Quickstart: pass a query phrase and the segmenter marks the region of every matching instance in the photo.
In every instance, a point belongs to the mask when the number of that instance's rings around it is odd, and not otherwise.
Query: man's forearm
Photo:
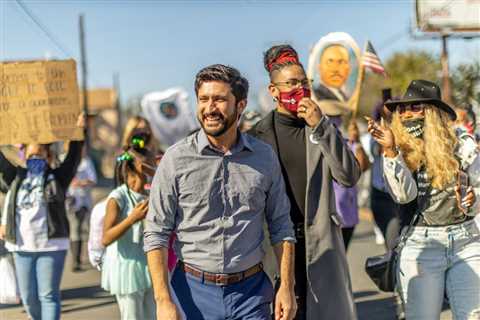
[[[293,288],[295,283],[294,270],[295,248],[295,243],[287,241],[282,241],[275,245],[274,249],[277,259],[279,266],[280,274],[281,286],[285,286]]]
[[[167,261],[168,253],[167,248],[162,248],[158,249],[155,249],[147,252],[147,260],[153,286],[155,300],[157,303],[162,302],[172,302],[168,284],[168,274]]]

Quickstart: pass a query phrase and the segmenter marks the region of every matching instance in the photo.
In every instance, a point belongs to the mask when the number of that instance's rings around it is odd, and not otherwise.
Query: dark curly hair
[[[238,70],[230,66],[220,64],[216,64],[204,68],[197,73],[195,81],[195,92],[197,97],[200,86],[205,82],[216,81],[220,81],[229,84],[232,90],[232,94],[235,96],[236,102],[246,99],[248,95],[249,84],[247,79],[242,76]]]

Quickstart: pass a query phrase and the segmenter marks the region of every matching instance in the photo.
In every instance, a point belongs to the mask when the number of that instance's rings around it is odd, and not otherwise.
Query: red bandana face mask
[[[288,92],[281,92],[279,97],[281,105],[296,115],[299,104],[299,103],[302,98],[307,97],[309,98],[311,95],[311,91],[307,88],[305,88],[301,87],[290,91]]]

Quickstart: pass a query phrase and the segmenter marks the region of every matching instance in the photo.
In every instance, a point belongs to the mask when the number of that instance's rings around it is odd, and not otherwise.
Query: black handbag
[[[381,291],[388,292],[394,292],[396,288],[397,279],[396,277],[398,260],[401,250],[406,242],[408,234],[416,221],[420,214],[420,210],[417,210],[409,225],[402,233],[399,241],[395,246],[385,254],[371,257],[368,257],[365,263],[365,271],[371,279]]]
[[[367,258],[365,265],[365,269],[367,273],[370,278],[376,285],[380,290],[387,292],[391,292],[395,291],[396,283],[396,271],[398,259],[398,252],[394,249],[382,255],[375,256]]]

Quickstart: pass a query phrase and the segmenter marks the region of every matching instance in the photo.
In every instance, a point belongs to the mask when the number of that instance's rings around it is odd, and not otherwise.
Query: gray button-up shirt
[[[263,257],[262,242],[264,238],[263,226],[266,219],[272,245],[282,241],[295,241],[293,227],[290,217],[290,207],[278,159],[271,147],[257,139],[241,133],[235,146],[227,153],[221,153],[209,144],[206,134],[201,130],[169,148],[163,157],[154,177],[150,194],[149,211],[145,220],[144,247],[145,252],[161,247],[168,247],[168,240],[173,231],[177,236],[174,246],[175,251],[180,260],[204,271],[219,273],[231,273],[243,271],[260,262]]]

